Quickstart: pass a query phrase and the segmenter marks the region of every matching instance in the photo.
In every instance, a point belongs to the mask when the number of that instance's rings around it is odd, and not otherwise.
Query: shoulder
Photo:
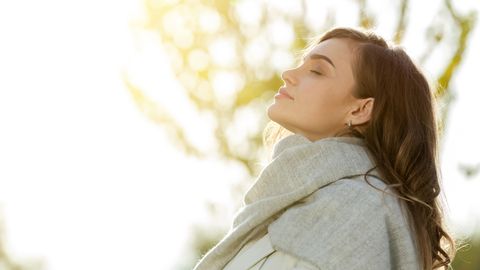
[[[300,201],[300,204],[309,205],[322,205],[325,207],[334,208],[338,210],[343,209],[348,212],[349,211],[355,212],[361,209],[368,210],[377,210],[374,214],[381,214],[385,212],[379,211],[386,207],[391,210],[392,206],[399,206],[400,202],[394,189],[388,187],[384,181],[374,176],[368,175],[365,177],[362,175],[351,177],[343,178],[334,182],[315,191]],[[397,207],[394,207],[397,211]]]
[[[385,233],[390,223],[396,223],[400,226],[405,226],[407,222],[405,218],[405,214],[401,201],[394,193],[383,181],[371,176],[367,176],[367,181],[365,181],[364,176],[349,178],[343,178],[319,189],[288,207],[274,223],[277,228],[288,229],[295,229],[298,225],[299,233],[303,230],[302,226],[308,225],[312,230],[318,229],[319,234],[325,234],[342,231],[346,234],[355,233],[350,228],[354,228],[365,231],[372,231],[372,234]],[[340,226],[343,230],[339,230]]]
[[[372,176],[367,176],[367,182],[362,175],[358,177],[343,178],[317,190],[288,208],[280,217],[269,225],[268,230],[273,244],[276,249],[284,251],[324,269],[363,269],[367,266],[371,266],[375,269],[389,269],[391,265],[391,256],[398,256],[390,253],[398,251],[406,252],[404,246],[410,247],[410,237],[405,216],[402,211],[401,202],[383,181]]]

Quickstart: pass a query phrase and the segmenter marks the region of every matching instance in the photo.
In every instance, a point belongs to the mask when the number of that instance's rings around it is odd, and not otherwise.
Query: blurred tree
[[[272,15],[267,12],[268,3],[261,1],[232,1],[216,0],[204,1],[146,0],[149,21],[145,27],[159,34],[165,50],[170,57],[172,68],[193,106],[199,111],[211,114],[216,121],[214,131],[219,153],[226,158],[241,162],[252,176],[259,171],[256,162],[262,145],[261,132],[267,121],[264,113],[257,114],[259,119],[252,119],[254,127],[244,131],[233,128],[240,125],[239,120],[245,120],[239,115],[246,112],[263,110],[278,88],[283,83],[279,75],[284,64],[290,61],[292,52],[300,52],[307,43],[307,39],[331,27],[335,20],[332,12],[327,16],[323,25],[311,26],[304,19],[308,1],[294,1],[289,3],[298,3],[299,12]],[[472,12],[463,16],[456,12],[450,1],[445,0],[444,7],[449,17],[442,16],[442,21],[433,21],[426,33],[427,47],[419,60],[424,63],[441,42],[448,43],[454,52],[445,63],[443,70],[438,77],[435,95],[443,104],[440,124],[443,129],[448,110],[448,105],[453,96],[449,83],[461,62],[471,30],[476,20],[476,13]],[[203,152],[189,140],[184,127],[175,122],[173,114],[182,112],[169,112],[150,99],[144,92],[131,81],[126,80],[133,98],[151,119],[170,129],[172,139],[188,154],[203,156],[211,154]],[[402,0],[399,5],[398,18],[393,38],[396,43],[401,44],[408,21],[408,0]],[[367,28],[375,27],[377,18],[368,12],[366,0],[358,0],[359,18],[358,25]],[[230,130],[234,130],[240,142],[233,142],[228,134]],[[281,35],[270,33],[279,26],[283,27]],[[446,31],[451,32],[445,41]]]
[[[199,113],[210,115],[215,122],[212,133],[217,149],[212,152],[204,152],[188,138],[187,128],[176,122],[172,116],[181,112],[170,112],[154,101],[132,81],[125,79],[134,99],[142,110],[154,121],[166,128],[170,132],[172,140],[187,154],[202,157],[209,155],[219,155],[223,158],[240,162],[248,171],[250,176],[237,194],[242,194],[245,188],[259,172],[258,161],[261,157],[263,148],[262,131],[268,121],[264,110],[282,83],[280,72],[296,60],[311,38],[335,25],[337,11],[324,7],[325,13],[322,22],[312,23],[311,16],[306,16],[314,1],[257,1],[239,0],[235,1],[217,0],[145,0],[148,20],[144,27],[159,35],[163,47],[170,59],[171,67],[182,86],[188,99]],[[450,48],[453,53],[448,56],[436,81],[435,96],[442,105],[439,127],[443,130],[447,119],[449,105],[453,98],[453,92],[450,82],[462,61],[470,33],[476,21],[476,13],[461,15],[454,8],[450,0],[445,0],[438,12],[437,20],[432,21],[425,34],[426,49],[418,60],[420,64],[425,63],[440,44]],[[396,2],[397,17],[392,40],[401,45],[406,33],[410,1],[400,0]],[[358,9],[358,25],[367,28],[376,27],[384,18],[370,12],[367,0],[351,1]],[[202,235],[196,235],[203,241],[193,241],[197,258],[217,242],[222,233],[206,238]],[[186,265],[185,270],[193,265]]]

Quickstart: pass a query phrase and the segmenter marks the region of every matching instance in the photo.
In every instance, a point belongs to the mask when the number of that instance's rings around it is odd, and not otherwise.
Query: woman
[[[276,270],[285,269],[402,269],[406,270],[448,268],[455,252],[455,243],[445,228],[439,197],[440,190],[437,155],[437,130],[431,89],[425,77],[401,48],[390,46],[380,37],[371,32],[349,28],[334,28],[324,34],[307,48],[304,59],[298,67],[283,72],[284,85],[267,111],[268,117],[280,127],[271,160],[245,195],[243,207],[238,211],[228,234],[198,262],[194,270],[213,269],[241,270],[248,269]],[[271,139],[272,133],[266,132],[265,143]]]

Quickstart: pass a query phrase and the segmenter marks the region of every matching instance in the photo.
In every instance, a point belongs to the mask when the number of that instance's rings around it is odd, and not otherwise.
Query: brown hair
[[[386,184],[394,189],[397,195],[406,202],[410,225],[414,233],[423,269],[428,270],[441,268],[447,269],[456,253],[456,244],[445,228],[442,206],[439,198],[440,190],[437,146],[438,134],[433,94],[430,85],[420,70],[401,47],[389,45],[383,38],[367,30],[348,28],[333,28],[318,38],[311,39],[311,43],[303,52],[307,52],[318,43],[333,38],[344,38],[355,43],[355,59],[352,67],[356,84],[352,94],[358,98],[374,97],[374,103],[371,120],[362,126],[354,126],[335,136],[349,135],[363,138],[369,150],[373,154],[377,168]],[[263,133],[264,144],[270,147],[277,141],[291,132],[271,121]]]

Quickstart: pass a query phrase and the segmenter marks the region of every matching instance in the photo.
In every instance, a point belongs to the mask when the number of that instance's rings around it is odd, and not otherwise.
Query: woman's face
[[[351,93],[354,86],[354,80],[352,68],[353,54],[353,44],[351,40],[334,38],[319,43],[308,53],[300,66],[282,73],[282,78],[286,84],[278,92],[286,91],[291,98],[280,94],[275,95],[274,102],[268,107],[267,112],[269,118],[294,133],[302,134],[312,141],[331,136],[345,128],[349,120],[353,120],[352,113],[358,105],[357,100]]]

